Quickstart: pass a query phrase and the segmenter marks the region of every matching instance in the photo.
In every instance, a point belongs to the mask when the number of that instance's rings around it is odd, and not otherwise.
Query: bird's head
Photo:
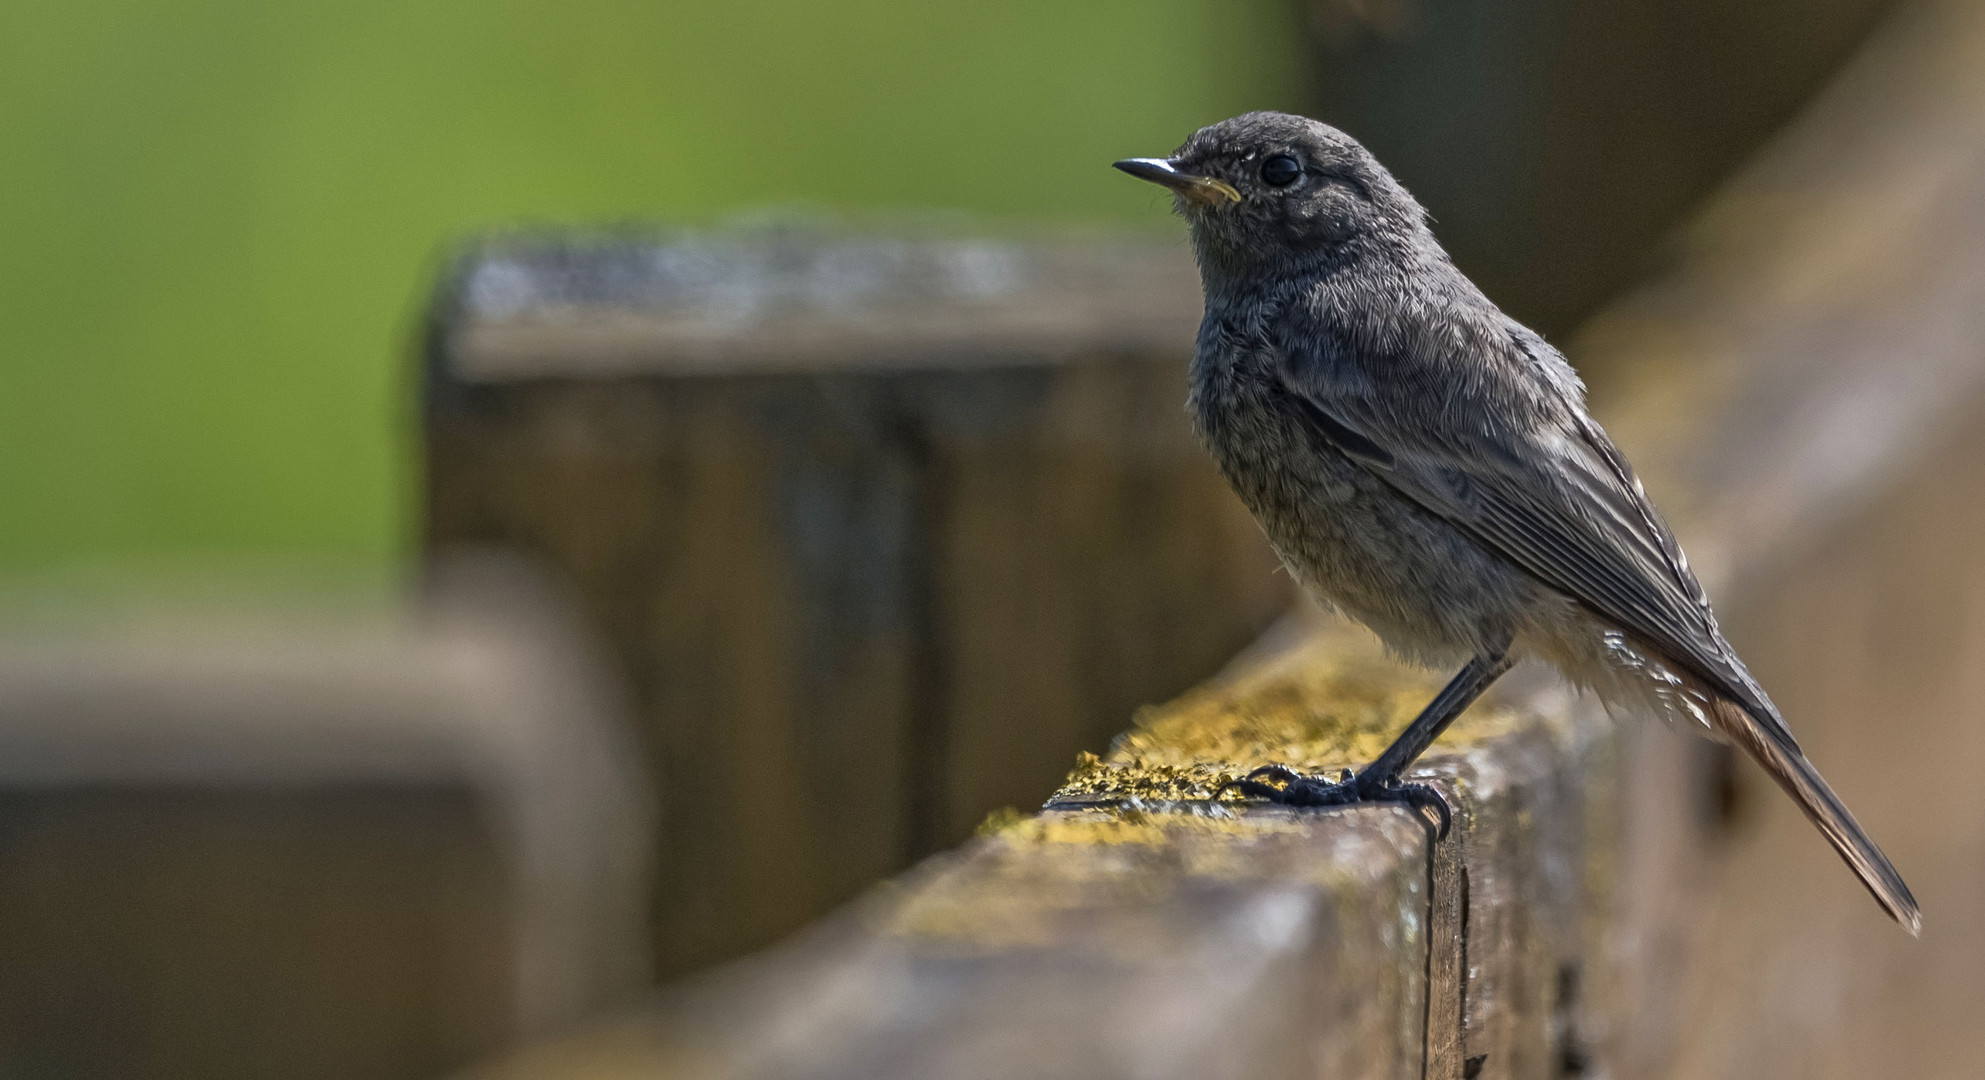
[[[1422,208],[1357,140],[1326,124],[1286,113],[1252,112],[1200,129],[1168,158],[1133,158],[1114,163],[1117,169],[1172,189],[1179,212],[1188,220],[1202,267],[1209,274],[1270,275],[1303,267],[1359,241],[1372,248],[1415,247],[1431,242]]]

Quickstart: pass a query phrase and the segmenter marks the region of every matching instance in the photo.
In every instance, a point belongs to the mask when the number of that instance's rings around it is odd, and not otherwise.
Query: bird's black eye
[[[1267,158],[1261,166],[1260,175],[1263,182],[1273,187],[1286,187],[1299,179],[1303,172],[1301,164],[1294,156],[1287,154],[1277,154]]]

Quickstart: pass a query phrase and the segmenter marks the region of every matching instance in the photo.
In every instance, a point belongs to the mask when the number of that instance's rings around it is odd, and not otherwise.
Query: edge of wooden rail
[[[1594,952],[1619,928],[1609,884],[1621,814],[1613,727],[1561,695],[1521,678],[1468,713],[1415,773],[1448,791],[1458,818],[1447,840],[1434,844],[1431,822],[1397,806],[1299,812],[1211,797],[1221,783],[1266,760],[1319,771],[1367,761],[1434,690],[1437,682],[1385,658],[1370,637],[1318,616],[1299,617],[1268,646],[1210,685],[1142,715],[1106,756],[1086,757],[1043,812],[995,814],[972,844],[931,861],[790,944],[742,963],[603,1032],[515,1057],[480,1075],[503,1077],[682,1075],[866,1077],[878,1076],[1485,1077],[1524,1075],[1586,1054],[1581,985],[1610,985]]]
[[[432,350],[456,380],[491,383],[569,376],[723,375],[915,368],[942,361],[962,370],[1019,363],[1052,365],[1099,353],[1175,355],[1197,330],[1199,285],[1196,269],[1182,244],[1105,232],[960,236],[955,229],[919,228],[913,215],[877,217],[865,233],[830,221],[770,223],[711,231],[623,229],[561,234],[523,232],[487,236],[459,253],[440,295],[447,311]]]

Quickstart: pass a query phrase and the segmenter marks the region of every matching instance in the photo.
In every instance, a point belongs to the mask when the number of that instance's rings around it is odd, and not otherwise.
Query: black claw
[[[1240,790],[1244,795],[1276,801],[1280,798],[1283,789],[1251,779],[1242,778],[1225,782],[1214,793],[1215,798],[1229,789]]]
[[[1427,784],[1401,782],[1395,777],[1365,779],[1345,769],[1337,781],[1303,775],[1286,765],[1266,765],[1252,770],[1243,777],[1223,783],[1214,793],[1215,798],[1228,789],[1240,790],[1244,795],[1265,799],[1275,804],[1296,807],[1321,807],[1390,802],[1406,805],[1417,813],[1430,809],[1436,813],[1439,822],[1436,839],[1446,839],[1453,816],[1445,797],[1435,788]],[[1262,782],[1261,777],[1271,777],[1283,781],[1280,787]]]
[[[1388,797],[1412,807],[1416,812],[1431,808],[1438,814],[1439,822],[1436,839],[1443,840],[1448,835],[1452,818],[1451,810],[1444,796],[1436,789],[1429,785],[1414,783],[1396,783],[1388,791]]]
[[[1279,779],[1287,783],[1304,778],[1301,773],[1289,766],[1280,764],[1271,764],[1258,767],[1250,771],[1244,779],[1255,780],[1265,776]]]
[[[1348,782],[1336,782],[1320,777],[1299,777],[1282,787],[1273,801],[1282,805],[1298,807],[1321,807],[1347,805],[1361,800],[1355,785]]]
[[[1272,764],[1255,768],[1240,778],[1224,782],[1213,791],[1213,798],[1218,799],[1221,794],[1230,789],[1240,790],[1245,795],[1276,800],[1283,789],[1259,781],[1263,777],[1272,777],[1283,781],[1285,785],[1301,779],[1301,774],[1286,765]]]

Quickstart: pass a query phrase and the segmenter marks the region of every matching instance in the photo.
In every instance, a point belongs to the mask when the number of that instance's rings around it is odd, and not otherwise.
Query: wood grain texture
[[[637,1076],[673,1067],[685,1074],[751,1077],[1290,1077],[1405,1078],[1419,1075],[1420,981],[1406,968],[1376,983],[1351,978],[1424,934],[1423,829],[1391,813],[1356,814],[1327,838],[1279,814],[1228,820],[1079,809],[1042,815],[941,858],[791,945],[746,963],[650,1012],[491,1067],[486,1077]]]
[[[1300,1077],[1539,1076],[1591,1061],[1596,997],[1580,998],[1583,981],[1655,989],[1623,975],[1615,937],[1631,929],[1614,882],[1625,853],[1651,850],[1623,842],[1624,760],[1612,726],[1530,679],[1477,705],[1415,774],[1447,789],[1459,813],[1454,833],[1436,847],[1429,823],[1398,807],[1303,813],[1210,798],[1219,783],[1266,759],[1320,769],[1362,761],[1434,688],[1433,680],[1390,663],[1363,633],[1311,615],[1224,677],[1141,717],[1107,755],[1087,755],[1042,814],[997,818],[974,843],[920,866],[797,941],[728,968],[615,1023],[492,1065],[476,1077],[537,1078],[685,1075],[848,1077]],[[1688,856],[1699,840],[1662,848]]]
[[[637,692],[649,764],[667,805],[655,921],[658,970],[676,974],[772,941],[918,858],[961,841],[990,809],[1038,803],[1078,752],[1102,748],[1132,708],[1176,694],[1215,669],[1283,610],[1289,592],[1257,530],[1196,445],[1181,409],[1190,326],[1200,305],[1189,262],[1178,249],[970,243],[745,232],[724,237],[498,243],[470,257],[439,302],[428,392],[428,548],[494,545],[527,552],[574,584]],[[603,322],[619,328],[610,349],[592,334]]]

